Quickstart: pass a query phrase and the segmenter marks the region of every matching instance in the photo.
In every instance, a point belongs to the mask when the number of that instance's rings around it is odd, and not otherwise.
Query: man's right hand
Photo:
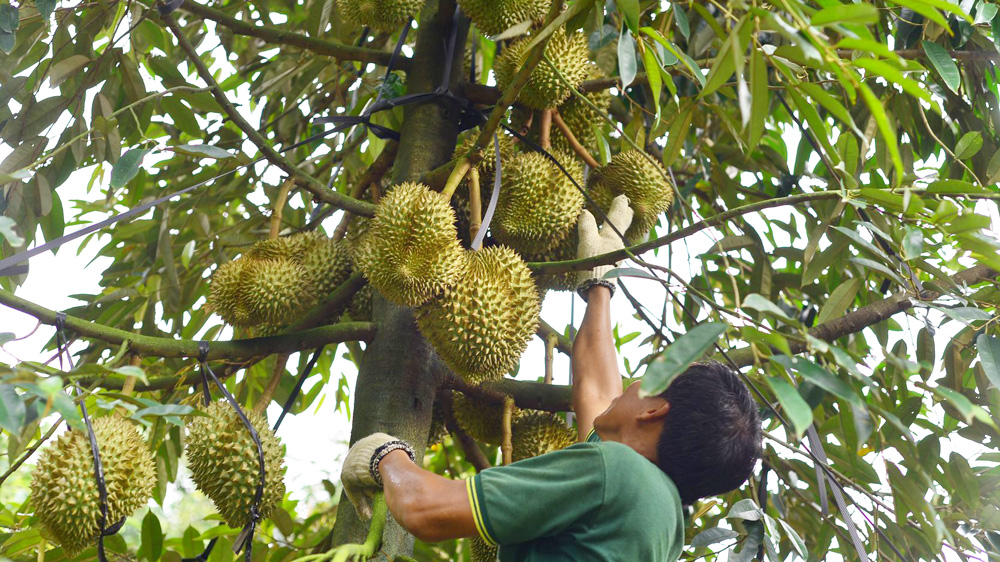
[[[587,210],[583,211],[578,220],[578,231],[579,237],[577,258],[587,258],[625,248],[625,244],[619,233],[624,234],[632,223],[633,213],[626,195],[619,195],[613,200],[607,215],[607,220],[599,229],[593,215]],[[578,287],[583,286],[596,280],[601,280],[606,273],[618,265],[616,264],[597,266],[590,270],[580,272],[578,278]]]

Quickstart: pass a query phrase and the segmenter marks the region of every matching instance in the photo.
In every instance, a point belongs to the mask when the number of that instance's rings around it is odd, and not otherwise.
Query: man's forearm
[[[466,491],[465,482],[451,480],[417,467],[403,451],[395,451],[385,456],[378,468],[383,481],[383,489],[388,509],[399,524],[418,539],[429,542],[476,535],[476,529]]]
[[[579,331],[574,340],[572,359],[573,379],[573,404],[576,415],[580,439],[583,440],[592,427],[594,418],[606,409],[612,400],[621,394],[622,386],[617,364],[617,356],[611,329],[610,308],[611,291],[605,287],[595,286],[589,290],[587,309]]]

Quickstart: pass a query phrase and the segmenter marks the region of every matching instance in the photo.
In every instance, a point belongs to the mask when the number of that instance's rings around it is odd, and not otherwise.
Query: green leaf
[[[823,305],[816,319],[816,324],[823,324],[831,320],[842,316],[854,301],[862,285],[861,279],[856,278],[852,278],[843,282],[834,289]]]
[[[24,243],[24,239],[18,235],[14,228],[16,224],[12,218],[5,216],[0,216],[0,233],[10,246],[15,247],[21,247]]]
[[[926,86],[907,76],[898,68],[882,60],[862,57],[854,60],[853,63],[856,67],[861,68],[884,78],[891,84],[896,84],[902,87],[904,91],[914,97],[925,101],[933,107],[937,107],[937,103],[934,103]]]
[[[738,537],[740,534],[733,530],[719,527],[707,528],[691,539],[690,546],[694,548],[700,548],[705,547]]]
[[[146,407],[135,412],[132,417],[135,418],[141,418],[145,416],[182,416],[191,414],[196,411],[192,406],[176,404],[161,404],[154,406]]]
[[[835,396],[848,402],[853,406],[864,407],[864,402],[851,386],[821,366],[807,359],[800,357],[790,357],[783,355],[774,355],[772,360],[783,366],[793,369],[805,379]]]
[[[42,17],[42,19],[47,21],[54,10],[57,4],[58,0],[35,0],[35,7],[39,12]]]
[[[77,54],[66,58],[53,65],[48,71],[47,75],[49,79],[51,87],[56,87],[91,61],[90,57],[81,54]]]
[[[186,144],[169,147],[174,151],[181,154],[218,159],[223,159],[232,158],[233,154],[223,149],[209,145],[197,145]]]
[[[662,81],[660,72],[661,68],[651,44],[643,50],[643,61],[655,109],[655,115],[658,119],[660,115],[660,98],[662,86]]]
[[[856,124],[845,106],[821,86],[813,83],[803,82],[794,86],[802,91],[828,111],[839,120],[851,127],[852,130],[857,130]]]
[[[933,307],[942,312],[951,319],[968,325],[973,322],[981,321],[985,322],[993,319],[993,315],[983,309],[965,306],[961,307],[948,307],[943,306],[939,307]]]
[[[847,23],[870,24],[878,22],[878,10],[873,4],[847,4],[845,5],[837,4],[825,8],[819,11],[812,16],[811,21],[812,25],[821,26],[838,23]]]
[[[958,68],[948,51],[942,45],[925,40],[920,43],[932,64],[945,83],[952,91],[957,93],[961,80]]]
[[[0,384],[0,428],[8,431],[10,435],[18,435],[23,427],[26,417],[26,409],[23,400],[17,393],[13,385],[5,384]]]
[[[619,41],[617,49],[618,58],[619,74],[621,78],[623,88],[628,87],[634,80],[637,72],[636,49],[636,43],[628,29],[623,29]]]
[[[17,7],[10,4],[0,5],[0,31],[13,34],[19,28],[19,11]]]
[[[686,40],[688,40],[690,35],[690,27],[688,18],[686,12],[677,3],[672,3],[672,12],[675,18],[675,22],[679,31]]]
[[[631,32],[636,34],[638,33],[639,15],[639,0],[616,0],[617,7],[625,22]]]
[[[984,373],[995,389],[1000,390],[1000,338],[982,333],[977,337],[976,344],[978,353]]]
[[[110,186],[115,189],[121,188],[125,185],[137,175],[143,159],[145,155],[152,150],[135,148],[127,151],[116,161],[112,168]]]
[[[668,131],[668,138],[662,154],[662,160],[665,167],[669,168],[678,157],[693,120],[694,112],[694,107],[690,104],[684,104],[674,118]]]
[[[981,407],[972,403],[966,396],[950,388],[940,386],[932,388],[933,392],[947,400],[958,412],[966,424],[971,424],[973,419],[977,419],[982,422],[992,427],[996,428],[996,424],[985,410]]]
[[[662,352],[659,358],[650,364],[642,380],[639,393],[641,397],[658,395],[667,389],[671,382],[679,375],[692,363],[699,359],[716,341],[720,335],[724,333],[727,328],[725,324],[713,322],[699,324],[677,339]]]
[[[16,44],[16,38],[15,33],[8,32],[0,30],[0,49],[5,53],[9,54],[13,51]]]
[[[809,555],[805,543],[792,526],[781,519],[778,520],[782,528],[788,536],[793,549],[795,550],[798,555],[804,559],[808,559]]]
[[[769,377],[767,381],[795,430],[796,438],[800,439],[805,432],[813,422],[813,415],[812,410],[796,389],[789,383],[781,377]]]
[[[163,545],[163,532],[159,521],[155,514],[150,510],[143,519],[141,532],[142,542],[139,551],[140,556],[151,562],[155,562],[159,560],[162,553]]]
[[[751,150],[758,145],[764,131],[770,100],[770,92],[767,71],[767,64],[761,51],[755,48],[752,53],[749,67],[750,81],[750,88],[752,99],[752,114],[747,129],[747,145]]]
[[[922,254],[924,234],[920,228],[907,225],[902,241],[902,245],[904,257],[906,260],[917,258]]]
[[[128,365],[116,368],[112,371],[127,377],[134,377],[140,380],[144,383],[148,384],[148,379],[144,370],[138,366]]]
[[[732,506],[725,518],[736,518],[748,521],[759,521],[764,517],[764,513],[753,499],[746,498],[739,501]]]
[[[866,83],[862,82],[859,85],[859,89],[866,104],[875,120],[881,135],[889,152],[895,172],[894,177],[894,185],[900,185],[904,172],[901,156],[900,155],[895,131],[889,120],[881,101],[874,93]]]
[[[769,300],[761,295],[756,293],[752,293],[744,298],[743,303],[743,308],[750,308],[765,312],[770,313],[784,320],[792,320],[785,311]]]
[[[946,179],[944,180],[938,180],[931,183],[927,186],[927,193],[936,194],[987,194],[991,193],[989,189],[972,183],[967,181],[959,180]]]
[[[964,160],[975,156],[983,145],[983,138],[980,132],[976,131],[971,131],[963,135],[955,146],[954,152],[957,159]]]
[[[891,270],[883,264],[869,259],[856,257],[852,257],[847,260],[865,268],[874,270],[884,275],[892,280],[899,285],[905,285],[905,282],[899,274]]]

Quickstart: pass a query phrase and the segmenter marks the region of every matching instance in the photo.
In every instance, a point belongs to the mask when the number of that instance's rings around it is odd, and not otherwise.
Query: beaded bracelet
[[[394,451],[399,450],[405,451],[410,458],[410,460],[415,462],[415,454],[412,448],[406,443],[400,440],[395,440],[386,443],[376,449],[373,454],[370,462],[369,469],[370,474],[377,485],[381,487],[383,484],[378,468],[379,464],[385,456]]]
[[[602,286],[608,288],[612,296],[614,295],[616,288],[615,284],[611,280],[605,279],[593,278],[584,281],[577,286],[577,292],[582,299],[586,302],[587,300],[587,294],[592,287],[596,286]]]

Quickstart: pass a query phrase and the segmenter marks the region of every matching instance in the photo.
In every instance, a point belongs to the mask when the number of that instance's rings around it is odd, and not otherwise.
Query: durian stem
[[[549,334],[545,341],[546,345],[545,352],[545,361],[544,382],[547,384],[552,384],[553,380],[553,371],[554,353],[558,338],[555,334]]]
[[[551,148],[551,126],[552,126],[554,110],[552,109],[546,109],[541,112],[539,127],[540,125],[540,145],[544,150],[549,151]]]
[[[469,235],[471,240],[475,239],[482,225],[482,201],[480,183],[480,178],[478,168],[474,167],[469,170],[469,202],[470,222]]]
[[[596,168],[601,165],[578,140],[569,128],[556,110],[554,110],[552,117],[553,122],[563,135],[573,150],[586,164],[592,168]]]
[[[445,199],[450,199],[470,169],[472,164],[467,155],[457,161],[454,168],[449,176],[441,193]]]
[[[504,397],[504,403],[502,429],[502,465],[509,465],[512,461],[512,429],[511,429],[514,406],[514,399],[508,396]]]
[[[275,200],[272,205],[272,213],[270,220],[269,238],[273,239],[279,236],[283,211],[290,189],[295,182],[287,179],[281,186]]]
[[[276,355],[275,362],[271,377],[254,406],[254,411],[259,414],[263,414],[271,400],[273,395],[285,373],[287,361],[290,354],[282,354]]]

